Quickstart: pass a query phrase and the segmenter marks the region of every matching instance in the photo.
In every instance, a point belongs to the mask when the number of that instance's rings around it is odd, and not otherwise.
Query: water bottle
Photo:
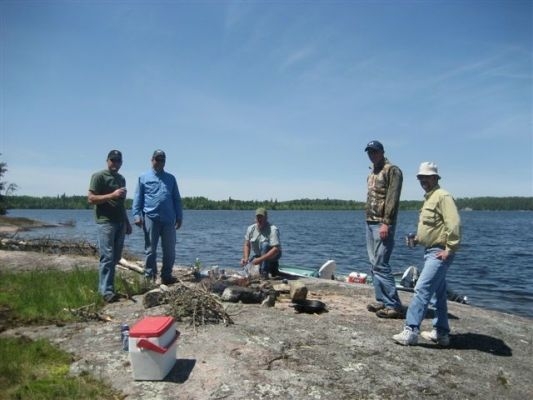
[[[123,351],[128,351],[129,349],[129,326],[126,324],[122,324],[121,327],[121,335],[122,347]]]

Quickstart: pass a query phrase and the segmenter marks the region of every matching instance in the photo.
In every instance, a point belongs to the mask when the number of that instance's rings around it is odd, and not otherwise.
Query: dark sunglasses
[[[111,162],[120,162],[121,164],[122,160],[123,159],[119,159],[115,158],[116,159],[110,159]]]
[[[158,157],[156,157],[155,160],[157,162],[165,162],[166,160],[166,158]]]

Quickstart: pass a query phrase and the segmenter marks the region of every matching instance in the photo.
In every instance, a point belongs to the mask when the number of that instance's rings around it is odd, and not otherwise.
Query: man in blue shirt
[[[171,275],[175,259],[176,230],[180,229],[182,222],[182,203],[176,179],[173,175],[164,171],[166,156],[165,152],[161,150],[155,150],[151,160],[153,168],[140,176],[138,182],[133,201],[132,211],[135,225],[143,228],[145,240],[145,278],[155,280],[157,276],[157,245],[161,237],[162,258],[161,279],[162,284],[171,284],[176,282],[176,278]]]

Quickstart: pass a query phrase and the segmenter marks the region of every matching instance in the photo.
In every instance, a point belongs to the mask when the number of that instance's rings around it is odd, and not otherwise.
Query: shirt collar
[[[436,184],[434,188],[430,191],[424,194],[424,198],[427,199],[438,189],[440,188],[439,184]]]

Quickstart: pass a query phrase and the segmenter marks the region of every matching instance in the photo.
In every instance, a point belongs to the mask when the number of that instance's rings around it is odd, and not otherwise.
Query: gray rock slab
[[[46,338],[62,349],[73,354],[75,359],[71,369],[72,373],[88,372],[112,385],[130,399],[419,399],[533,399],[533,320],[460,304],[450,303],[451,344],[449,348],[441,348],[421,338],[418,346],[405,347],[392,343],[391,336],[401,331],[404,321],[380,319],[366,310],[366,304],[374,300],[372,286],[314,279],[303,279],[309,291],[307,297],[325,302],[328,312],[317,314],[296,313],[290,306],[290,299],[278,299],[273,307],[264,308],[259,304],[228,304],[228,312],[236,324],[228,326],[212,325],[195,328],[178,321],[177,328],[182,333],[178,341],[175,366],[163,381],[134,381],[128,352],[121,350],[120,324],[125,322],[131,325],[148,315],[164,315],[165,305],[144,309],[141,296],[107,305],[104,311],[111,318],[111,322],[76,323],[62,326],[23,327],[6,331],[1,335],[22,335],[33,339]],[[431,330],[431,320],[428,316],[421,329]],[[408,305],[411,294],[401,292],[403,302]]]

